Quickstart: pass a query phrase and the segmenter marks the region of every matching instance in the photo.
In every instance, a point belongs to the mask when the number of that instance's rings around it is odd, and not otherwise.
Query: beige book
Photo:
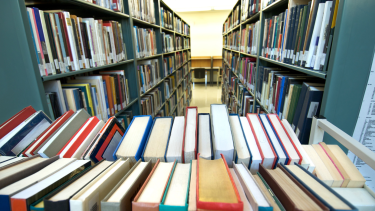
[[[332,188],[334,191],[340,195],[359,210],[360,211],[371,211],[375,210],[375,200],[374,196],[370,194],[368,190],[365,188]]]
[[[15,158],[15,156],[0,156],[0,163],[1,163],[8,160]]]
[[[77,193],[70,199],[70,210],[87,210],[96,209],[100,210],[100,203],[104,198],[112,189],[123,176],[129,171],[131,167],[130,160],[128,159],[124,161],[123,159],[119,159],[114,163],[88,185],[82,189]]]
[[[251,205],[246,197],[244,190],[236,174],[234,169],[232,168],[229,169],[232,176],[234,182],[239,193],[241,200],[243,204],[243,211],[252,211]]]
[[[244,135],[240,121],[239,116],[235,115],[230,115],[229,118],[230,125],[233,137],[234,147],[235,149],[234,154],[233,161],[236,161],[236,163],[240,163],[244,162],[245,166],[249,166],[250,162],[250,154],[247,143],[245,139]]]
[[[350,180],[346,187],[351,188],[362,188],[364,185],[366,181],[362,175],[356,167],[344,152],[338,145],[327,145],[328,147],[341,165],[349,176]]]
[[[259,187],[261,191],[270,203],[273,208],[273,211],[280,211],[280,209],[278,205],[276,203],[274,199],[271,195],[271,193],[270,193],[261,179],[256,173],[254,176],[253,174],[253,176]]]
[[[114,162],[107,161],[103,161],[99,163],[99,164],[95,166],[90,170],[89,171],[66,187],[50,198],[47,200],[50,201],[55,202],[68,199],[72,196],[82,188],[86,186],[89,182],[95,178],[100,174]]]
[[[130,127],[124,137],[115,155],[119,158],[130,158],[131,162],[136,163],[135,155],[138,149],[145,131],[148,122],[150,118],[148,117],[135,117]]]
[[[344,180],[343,176],[340,173],[328,156],[325,152],[323,148],[318,144],[317,144],[312,145],[312,146],[327,168],[331,175],[333,179],[333,182],[332,187],[341,187],[342,183],[343,185]]]
[[[310,158],[315,165],[315,172],[311,172],[315,175],[326,184],[331,187],[333,183],[333,178],[325,165],[321,159],[312,146],[313,145],[302,145],[303,148]]]
[[[165,162],[164,156],[165,154],[168,141],[172,123],[171,118],[157,118],[155,121],[146,145],[145,150],[143,155],[144,161],[148,162],[149,160],[152,164],[156,163],[159,158],[161,162]]]
[[[188,108],[187,110],[185,127],[184,148],[184,152],[183,150],[184,156],[184,162],[186,163],[190,163],[190,161],[196,158],[195,152],[196,148],[197,122],[197,115],[198,111],[197,108]]]
[[[174,163],[174,162],[167,163],[161,162],[159,162],[156,168],[151,177],[144,188],[137,201],[136,202],[156,203],[160,203],[165,190],[166,185],[169,179]]]
[[[1,189],[0,191],[0,195],[10,195],[10,196],[28,187],[31,185],[36,183],[48,177],[59,170],[63,168],[71,163],[77,159],[74,158],[64,158],[56,160],[56,161],[37,172],[27,177]]]
[[[191,172],[189,192],[189,196],[188,211],[195,211],[197,210],[196,203],[196,176],[197,160],[193,160],[191,166]]]
[[[331,206],[336,210],[350,210],[351,208],[347,205],[345,203],[329,190],[326,188],[315,179],[305,172],[300,168],[297,166],[286,165],[288,166],[284,166],[289,170],[296,176],[308,187]]]
[[[0,180],[13,175],[17,174],[21,171],[28,167],[31,167],[45,161],[45,159],[40,157],[34,157],[36,158],[28,159],[27,161],[19,163],[19,164],[0,170]]]
[[[101,202],[101,208],[103,211],[118,210],[132,210],[132,200],[139,190],[139,189],[145,181],[150,173],[152,168],[150,162],[143,162],[142,163],[140,159],[125,176],[118,183],[112,190]]]
[[[25,157],[15,157],[17,158],[10,159],[5,161],[1,163],[0,164],[0,168],[3,167],[4,167],[15,162],[25,159]]]

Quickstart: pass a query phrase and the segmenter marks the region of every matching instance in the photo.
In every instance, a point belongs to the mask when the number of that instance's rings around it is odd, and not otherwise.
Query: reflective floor
[[[192,91],[192,100],[190,106],[197,106],[198,108],[198,113],[210,113],[210,104],[221,104],[221,85],[217,86],[216,85],[216,81],[212,87],[208,83],[206,88],[204,84],[193,84]]]

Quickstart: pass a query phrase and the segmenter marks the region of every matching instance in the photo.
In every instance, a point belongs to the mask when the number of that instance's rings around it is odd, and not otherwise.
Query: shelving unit
[[[261,52],[262,47],[260,43],[257,44],[257,55],[251,55],[224,47],[223,45],[223,51],[229,51],[237,53],[241,56],[244,56],[256,58],[256,78],[259,71],[259,66],[276,67],[281,67],[325,80],[325,85],[320,114],[324,116],[332,123],[350,135],[354,132],[355,125],[357,121],[367,82],[374,54],[375,41],[371,35],[375,32],[375,26],[370,22],[375,19],[375,14],[370,11],[375,7],[375,2],[370,0],[365,0],[360,4],[350,1],[340,1],[337,13],[336,24],[326,73],[323,71],[318,71],[288,64],[262,57]],[[242,28],[247,24],[254,23],[259,20],[261,27],[257,36],[259,41],[263,40],[264,24],[265,19],[279,14],[287,9],[290,2],[296,0],[277,0],[261,10],[244,21],[240,20],[240,24],[227,32],[223,33],[223,37],[228,35],[234,31],[239,30],[242,32]],[[249,89],[248,91],[254,98],[254,108],[253,112],[255,112],[255,105],[259,105],[266,113],[269,113]],[[324,136],[324,142],[331,144],[341,144],[329,136]],[[238,0],[228,17],[232,14],[234,9],[237,5],[241,4],[241,0]],[[223,67],[227,66],[232,70],[227,61],[223,61]],[[225,83],[229,83],[225,77],[222,78]],[[342,147],[343,150],[347,151],[346,147]]]
[[[127,110],[132,110],[134,115],[141,115],[141,105],[140,98],[146,94],[154,88],[159,87],[162,94],[162,104],[156,113],[163,109],[167,100],[164,95],[164,85],[163,81],[168,77],[176,74],[177,70],[187,65],[190,73],[190,57],[180,66],[174,65],[172,73],[164,77],[163,63],[164,57],[173,55],[174,60],[177,52],[189,52],[190,48],[175,51],[166,53],[162,53],[162,47],[161,32],[165,31],[173,35],[173,43],[177,35],[191,40],[189,35],[181,34],[174,30],[168,29],[161,27],[160,7],[166,8],[172,12],[172,27],[175,16],[179,17],[185,24],[188,24],[161,0],[154,0],[155,8],[155,17],[156,23],[152,24],[142,20],[132,17],[128,1],[124,0],[123,5],[124,9],[124,13],[116,12],[111,10],[83,0],[55,0],[52,2],[47,1],[15,0],[8,3],[0,8],[1,14],[0,26],[7,28],[6,32],[2,33],[0,44],[4,47],[10,50],[2,56],[1,80],[0,89],[9,91],[0,93],[1,99],[7,99],[7,103],[1,103],[0,122],[3,122],[23,108],[29,105],[33,106],[37,110],[42,110],[49,116],[53,116],[49,112],[43,84],[46,81],[57,80],[82,74],[94,74],[98,71],[105,70],[123,70],[128,81],[130,99],[128,104],[122,110],[115,114],[116,116]],[[41,77],[39,71],[37,59],[35,54],[31,32],[27,16],[26,7],[36,7],[42,10],[59,9],[67,11],[80,17],[94,17],[95,19],[112,20],[118,21],[122,26],[123,41],[126,46],[127,60],[113,64],[60,74],[52,75]],[[157,42],[157,54],[152,56],[141,58],[136,58],[136,51],[135,34],[132,26],[137,26],[149,28],[154,28]],[[140,95],[139,88],[139,81],[137,71],[138,62],[149,59],[157,59],[162,79],[155,85],[144,93]],[[173,111],[168,114],[164,113],[166,116],[173,115]]]

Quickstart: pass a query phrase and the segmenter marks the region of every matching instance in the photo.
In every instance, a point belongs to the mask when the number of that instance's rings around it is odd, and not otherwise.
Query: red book
[[[16,114],[0,125],[0,139],[10,132],[21,123],[24,121],[29,117],[37,111],[31,106],[28,106],[20,111]]]
[[[49,127],[32,142],[22,153],[25,156],[29,157],[35,155],[35,153],[42,145],[43,147],[44,142],[58,130],[74,113],[74,111],[72,110],[70,110],[66,112],[52,123]]]
[[[74,154],[77,149],[90,133],[92,131],[99,121],[99,119],[95,116],[88,119],[75,134],[65,145],[59,152],[57,155],[60,155],[61,158],[70,158]]]
[[[190,163],[190,160],[193,160],[197,158],[197,132],[198,114],[198,110],[197,106],[193,106],[191,107],[186,107],[185,121],[183,137],[182,150],[182,159],[183,163]],[[186,151],[184,147],[188,147],[188,149],[190,145],[186,146],[185,143],[186,141],[190,141],[189,140],[185,140],[187,133],[186,134],[186,129],[188,126],[188,117],[189,117],[188,112],[195,109],[196,111],[194,117],[193,116],[189,116],[195,118],[195,125],[191,128],[189,128],[190,131],[190,129],[195,130],[194,134],[189,134],[193,136],[194,138],[194,152],[193,159],[188,159],[191,158],[191,152],[190,150]],[[194,119],[191,119],[189,118],[189,121],[194,121]],[[185,158],[186,157],[188,158],[186,161]]]

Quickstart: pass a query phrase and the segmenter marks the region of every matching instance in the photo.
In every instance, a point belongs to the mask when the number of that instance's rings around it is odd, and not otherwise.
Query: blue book
[[[144,131],[138,131],[136,132],[143,133],[139,146],[136,152],[134,157],[137,162],[142,157],[142,153],[146,143],[148,135],[151,129],[153,123],[151,115],[137,115],[139,116],[134,116],[132,120],[126,130],[123,136],[113,154],[113,157],[116,161],[118,157],[117,158],[116,154],[124,139],[128,134],[130,130],[137,130],[137,125],[133,125],[133,124],[136,118],[143,117],[147,117],[149,118],[147,124],[147,125]]]
[[[143,161],[145,162],[144,154],[146,150],[147,146],[147,145],[149,142],[151,134],[155,124],[158,119],[169,118],[171,122],[170,128],[169,129],[169,133],[167,143],[164,152],[164,157],[163,155],[164,161],[160,160],[163,162],[167,161],[166,160],[166,155],[168,147],[170,135],[173,123],[173,117],[167,116],[169,117],[155,117],[150,130],[148,134],[148,136],[143,148],[143,151],[141,156],[142,160]]]
[[[210,156],[206,156],[202,154],[200,156],[206,159],[208,159],[213,160],[214,158],[213,147],[212,143],[211,130],[211,123],[210,114],[208,113],[198,113],[198,117],[197,130],[198,128],[197,135],[197,153],[201,153],[200,148],[199,150],[199,145],[200,141],[209,141],[210,143],[211,151],[211,155]],[[209,140],[200,140],[200,135],[199,131],[202,130],[206,130],[207,128],[208,127]],[[205,117],[203,116],[207,116],[208,120],[208,126],[207,125],[203,125],[201,119],[201,117]]]
[[[284,85],[286,76],[281,76],[282,78],[281,82],[279,95],[277,109],[277,115],[280,115],[280,111],[283,100]]]
[[[16,145],[20,143],[28,134],[30,132],[36,127],[44,120],[51,124],[52,120],[42,111],[38,111],[32,115],[24,121],[9,133],[1,139],[0,144],[0,154],[4,156],[15,156],[19,153],[15,153],[12,151]]]
[[[86,86],[79,85],[75,84],[62,84],[62,87],[65,88],[76,88],[82,91],[83,94],[84,92],[84,96],[88,106],[87,105],[87,110],[90,115],[93,116],[95,115],[92,109],[89,104],[89,100],[88,98],[89,94],[91,94],[90,90],[86,90]],[[66,99],[65,102],[67,103]]]
[[[140,48],[138,40],[138,27],[137,26],[133,26],[135,34],[136,46],[137,53],[136,51],[137,55],[137,58],[140,58]]]
[[[80,102],[80,98],[78,89],[74,89],[73,91],[75,104],[76,106],[77,111],[82,108]]]
[[[92,98],[94,102],[93,103],[95,116],[96,115],[100,120],[101,118],[98,112],[98,104],[96,92],[96,88],[95,87],[91,87],[91,90]]]

